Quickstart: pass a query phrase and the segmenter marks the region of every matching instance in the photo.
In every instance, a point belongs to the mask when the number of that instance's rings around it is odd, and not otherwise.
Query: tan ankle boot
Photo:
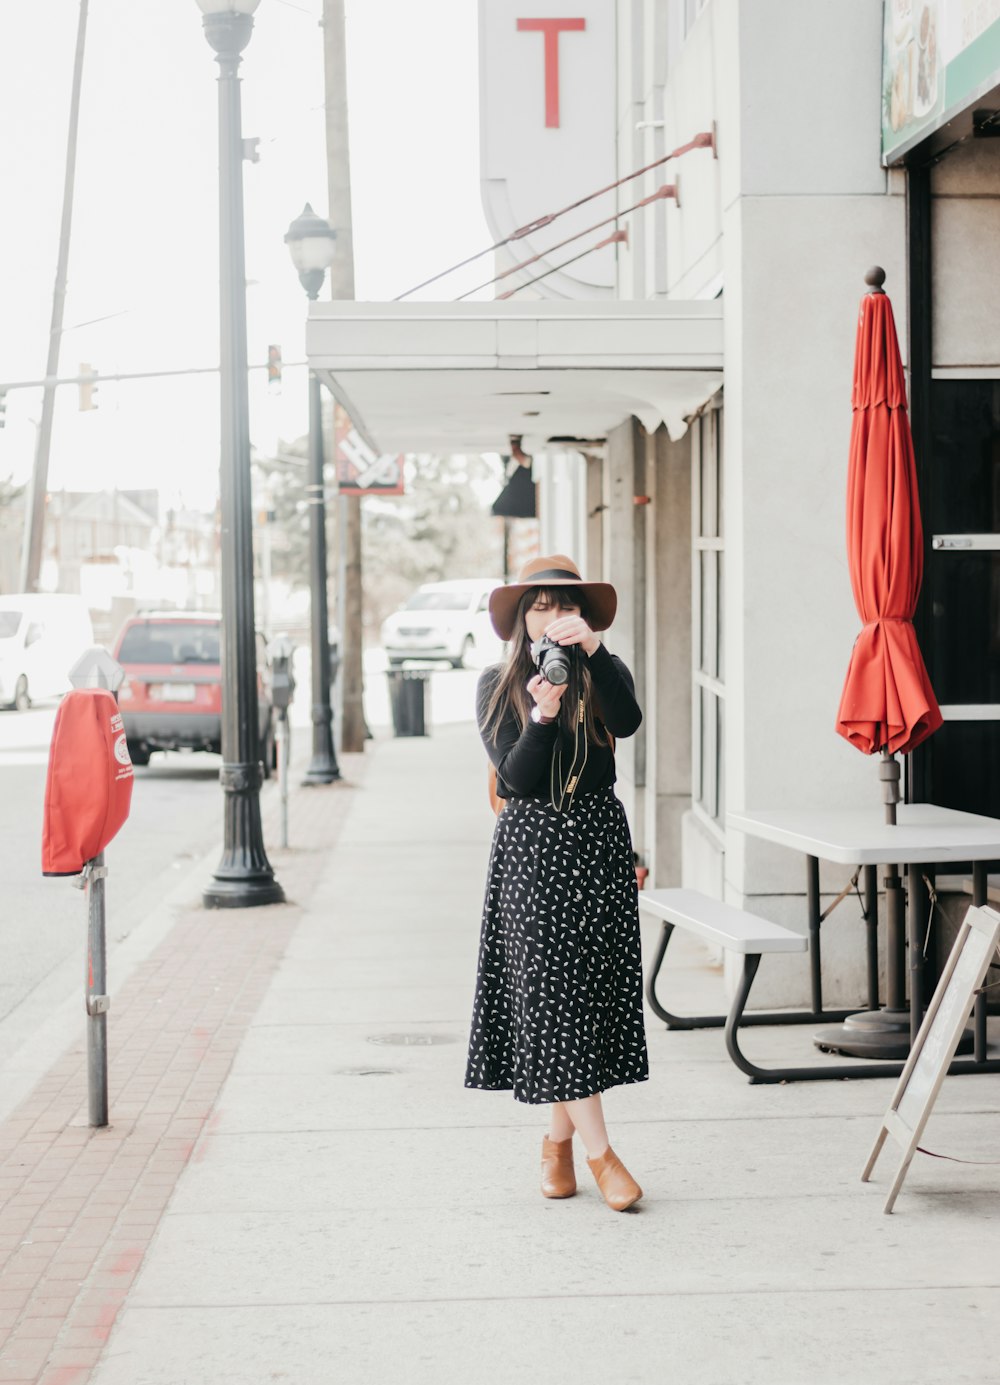
[[[577,1188],[573,1161],[572,1137],[559,1142],[543,1137],[541,1187],[542,1195],[549,1198],[565,1198],[575,1195]]]
[[[601,1156],[587,1161],[599,1188],[609,1207],[616,1211],[624,1211],[642,1198],[644,1192],[609,1146]]]

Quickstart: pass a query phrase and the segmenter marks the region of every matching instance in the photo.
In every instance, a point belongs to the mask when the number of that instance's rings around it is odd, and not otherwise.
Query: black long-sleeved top
[[[502,719],[497,737],[484,725],[486,710],[503,670],[497,664],[483,671],[477,686],[477,720],[486,751],[497,770],[497,791],[500,797],[549,798],[551,786],[551,764],[559,736],[563,742],[562,760],[565,773],[574,755],[573,734],[562,729],[558,720],[544,726],[529,720],[522,731],[512,710]],[[599,712],[598,722],[617,739],[634,734],[643,717],[635,699],[633,679],[625,663],[601,644],[587,659]],[[611,746],[588,743],[587,762],[579,780],[577,792],[589,792],[615,783],[615,758]]]

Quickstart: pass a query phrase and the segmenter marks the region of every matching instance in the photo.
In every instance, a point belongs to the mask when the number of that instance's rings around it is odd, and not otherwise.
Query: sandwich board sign
[[[961,1037],[1000,940],[1000,913],[989,907],[969,908],[900,1078],[861,1179],[867,1183],[887,1137],[891,1135],[904,1153],[883,1210],[887,1215],[891,1212]]]

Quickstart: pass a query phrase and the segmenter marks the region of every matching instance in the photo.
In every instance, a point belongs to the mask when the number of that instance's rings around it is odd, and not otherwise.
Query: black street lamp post
[[[258,0],[196,0],[202,12],[205,35],[219,63],[221,471],[222,678],[223,686],[221,783],[225,800],[223,856],[203,897],[206,907],[246,907],[282,902],[285,897],[265,853],[260,813],[261,753],[257,683],[253,567],[242,164],[244,156],[238,71],[243,50],[250,39]]]
[[[328,619],[326,522],[321,384],[317,374],[309,372],[309,474],[307,488],[310,517],[311,661],[312,669],[312,713],[313,735],[312,757],[304,781],[305,786],[328,784],[341,778],[334,747],[331,700],[331,674]],[[285,238],[301,283],[310,301],[316,300],[335,253],[335,231],[307,203],[301,215],[291,223]]]

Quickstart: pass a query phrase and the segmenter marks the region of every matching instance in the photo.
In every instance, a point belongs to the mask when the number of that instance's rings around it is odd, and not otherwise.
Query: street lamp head
[[[261,0],[195,0],[203,15],[203,25],[207,41],[216,52],[221,62],[227,62],[238,66],[239,57],[249,40],[253,26],[253,15]]]
[[[249,16],[253,14],[258,7],[260,0],[195,0],[204,15],[230,14],[241,14]]]
[[[311,300],[316,300],[327,269],[332,263],[336,254],[336,233],[326,220],[315,213],[308,202],[299,217],[292,222],[284,238],[301,282]]]

